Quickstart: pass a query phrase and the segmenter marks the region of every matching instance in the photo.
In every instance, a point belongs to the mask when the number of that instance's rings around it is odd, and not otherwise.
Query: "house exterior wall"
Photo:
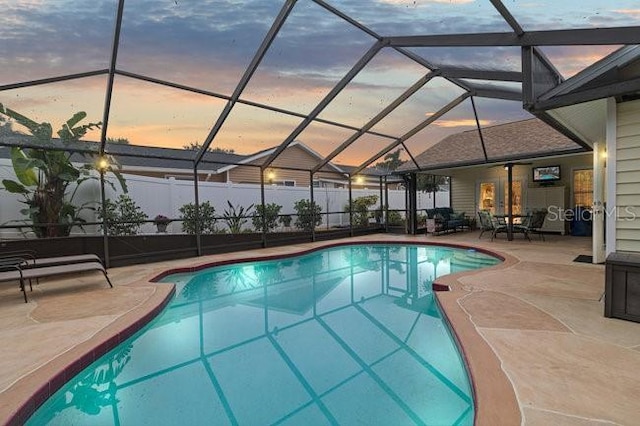
[[[152,177],[157,178],[168,178],[173,177],[180,180],[193,180],[193,174],[182,171],[171,172],[171,171],[132,170],[124,167],[123,172],[131,175]],[[200,172],[198,175],[198,181],[219,182],[226,182],[226,173],[216,174],[204,172]]]
[[[289,167],[305,169],[311,169],[318,164],[319,159],[312,155],[307,151],[297,145],[288,148],[273,162],[270,168],[273,172],[275,181],[294,181],[296,186],[308,187],[310,184],[310,173],[306,171],[290,170],[277,168],[280,167]],[[239,166],[229,170],[229,180],[234,183],[260,183],[260,168],[249,166]],[[315,176],[323,176],[332,179],[344,178],[336,173],[320,173]],[[266,158],[261,158],[250,164],[261,165]],[[265,183],[269,183],[265,175]]]
[[[615,217],[616,239],[616,251],[640,252],[640,100],[617,104],[616,151],[615,155],[616,167],[616,182],[615,187],[616,213]]]
[[[448,172],[451,177],[452,208],[458,212],[464,212],[468,215],[475,215],[479,208],[479,200],[478,187],[480,182],[495,182],[498,186],[498,191],[502,191],[507,180],[507,173],[503,167],[486,166],[461,169],[455,169]],[[561,165],[561,180],[554,183],[554,186],[563,186],[567,189],[565,205],[569,208],[573,207],[572,194],[571,190],[573,171],[579,169],[592,169],[592,157],[590,153],[579,155],[544,159],[531,162],[531,165],[514,165],[513,170],[513,181],[521,180],[523,184],[523,206],[525,211],[530,208],[526,204],[528,188],[538,188],[540,184],[532,182],[532,168],[537,166],[554,165]],[[497,212],[503,213],[505,202],[503,206],[497,205]]]

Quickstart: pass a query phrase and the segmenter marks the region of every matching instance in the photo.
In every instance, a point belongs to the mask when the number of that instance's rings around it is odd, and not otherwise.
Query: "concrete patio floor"
[[[640,324],[603,317],[604,266],[572,262],[577,255],[591,253],[590,238],[549,236],[546,241],[514,241],[479,239],[476,231],[434,237],[381,234],[351,239],[346,241],[429,241],[481,247],[502,254],[508,261],[496,267],[438,279],[440,283],[450,284],[455,291],[440,294],[440,299],[464,346],[488,346],[491,361],[507,379],[508,393],[512,394],[524,425],[638,424],[640,414]],[[19,407],[72,361],[110,335],[116,335],[150,312],[170,294],[171,286],[149,283],[148,279],[167,269],[190,266],[222,260],[289,253],[338,242],[329,241],[110,269],[109,275],[116,288],[110,289],[99,274],[49,281],[33,288],[27,305],[15,286],[3,285],[0,290],[0,423],[7,423]],[[499,406],[510,403],[500,393],[484,392],[493,384],[483,379],[483,369],[490,366],[470,350],[474,381],[486,381],[478,390],[479,404]],[[506,424],[521,423],[517,417],[501,417],[497,410],[494,417],[480,418],[484,424]]]

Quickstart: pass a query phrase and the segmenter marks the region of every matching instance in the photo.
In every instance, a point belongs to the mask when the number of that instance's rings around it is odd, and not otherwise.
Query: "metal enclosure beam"
[[[476,108],[475,103],[473,96],[470,98],[475,119],[482,148],[485,161],[488,161],[488,158],[481,127]]]
[[[421,170],[421,168],[413,155],[407,146],[403,141],[401,144],[409,156],[411,160],[414,164],[416,166],[417,170]]]
[[[471,93],[476,97],[516,101],[522,101],[523,97],[521,92],[497,89],[479,88],[472,88]]]
[[[523,107],[529,111],[540,95],[547,92],[562,83],[564,79],[559,72],[539,48],[526,46],[522,48],[521,58],[522,60],[523,82],[522,86],[523,96]]]
[[[391,103],[362,127],[361,129],[346,140],[323,159],[318,165],[313,168],[313,172],[316,173],[343,151],[389,114],[410,97],[419,90],[437,74],[435,73],[428,73],[406,90]]]
[[[221,114],[205,140],[200,150],[197,154],[195,160],[196,165],[200,162],[210,146],[213,140],[225,122],[240,96],[260,64],[270,46],[285,22],[288,16],[296,3],[297,0],[286,0],[268,32],[242,77],[238,83],[230,99],[225,106]]]
[[[609,97],[613,97],[625,94],[636,93],[640,91],[640,78],[636,78],[630,80],[612,83],[597,87],[557,96],[546,100],[535,101],[531,108],[534,111],[543,111],[600,99],[604,99]]]
[[[421,47],[488,46],[571,46],[640,44],[640,32],[637,27],[596,28],[536,31],[525,32],[520,36],[511,32],[435,35],[403,36],[397,36],[385,38],[391,47]]]
[[[107,86],[105,96],[105,100],[102,123],[99,156],[104,155],[107,134],[110,111],[113,88],[117,61],[117,57],[119,45],[120,34],[122,22],[124,6],[124,0],[119,0],[116,13],[116,17],[109,68]]]
[[[515,33],[519,36],[525,33],[524,31],[515,18],[504,5],[501,0],[489,0],[503,18],[511,27]]]
[[[376,42],[320,102],[311,112],[275,150],[266,160],[261,167],[264,171],[288,146],[326,107],[341,91],[369,62],[380,50],[385,45],[381,42]]]
[[[470,93],[464,93],[446,105],[438,111],[406,133],[400,138],[367,160],[351,172],[351,175],[355,175],[361,171],[374,161],[386,154],[396,147],[416,134],[441,117],[469,97]]]
[[[443,77],[450,78],[463,78],[498,81],[522,82],[522,73],[513,71],[487,70],[483,70],[467,68],[443,67],[438,69],[438,70]]]
[[[54,83],[77,79],[96,76],[107,74],[109,73],[109,69],[101,69],[103,70],[90,71],[86,72],[46,78],[9,84],[4,85],[0,85],[0,92],[3,91],[16,89],[36,86],[45,84]]]

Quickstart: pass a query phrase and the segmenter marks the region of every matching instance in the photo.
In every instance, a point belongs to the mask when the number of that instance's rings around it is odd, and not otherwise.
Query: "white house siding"
[[[640,252],[640,100],[618,104],[617,111],[616,169],[616,251],[623,251]]]
[[[451,181],[451,190],[452,206],[455,212],[464,212],[473,215],[477,209],[476,206],[477,205],[475,183],[475,175],[469,170],[464,170],[466,171],[457,173]]]
[[[455,169],[441,173],[452,175],[452,207],[456,211],[474,215],[478,210],[479,203],[478,186],[480,182],[494,182],[498,185],[499,191],[503,191],[507,177],[507,173],[503,166],[475,166],[462,169]],[[526,204],[528,188],[537,188],[539,184],[532,182],[532,167],[550,165],[561,165],[561,180],[553,185],[558,186],[563,186],[567,188],[565,207],[572,207],[572,194],[571,190],[573,170],[592,168],[592,153],[560,157],[537,160],[525,165],[514,165],[513,170],[513,181],[519,180],[523,181],[523,197],[525,201],[524,210],[531,209]],[[497,205],[497,212],[502,212],[504,205]]]

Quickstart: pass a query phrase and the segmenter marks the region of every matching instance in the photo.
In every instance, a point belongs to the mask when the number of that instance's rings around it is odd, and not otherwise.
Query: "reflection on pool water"
[[[351,245],[326,249],[293,258],[218,266],[194,273],[169,275],[163,281],[177,283],[176,297],[160,315],[132,337],[88,367],[51,397],[30,419],[29,424],[171,425],[224,424],[257,425],[279,424],[298,425],[348,424],[387,425],[416,424],[473,424],[474,410],[470,384],[461,357],[434,301],[430,286],[436,276],[497,264],[499,260],[476,251],[430,246],[393,245]]]

